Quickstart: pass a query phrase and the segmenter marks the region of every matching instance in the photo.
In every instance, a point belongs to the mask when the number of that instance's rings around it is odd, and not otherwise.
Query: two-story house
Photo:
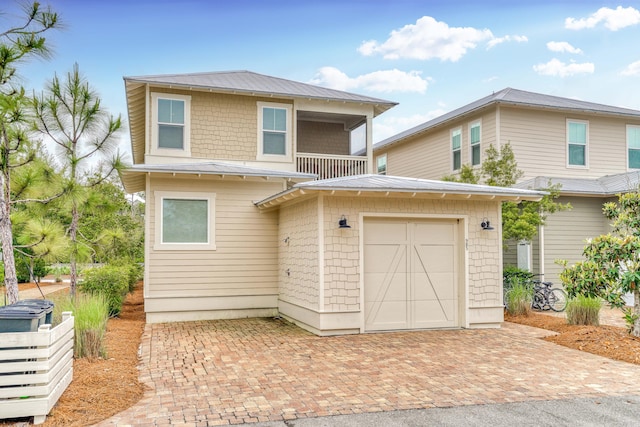
[[[636,171],[640,169],[640,111],[506,88],[378,143],[373,147],[378,172],[427,179],[438,179],[458,172],[464,163],[480,168],[486,148],[492,145],[498,148],[505,143],[511,144],[519,169],[525,173],[516,187],[538,189],[546,188],[550,182],[561,185],[562,190],[559,202],[572,204],[572,209],[550,215],[531,246],[513,243],[509,244],[504,256],[504,264],[526,266],[547,280],[557,281],[562,267],[554,262],[560,258],[572,262],[581,260],[585,239],[609,232],[609,223],[602,213],[602,203],[616,199],[616,194],[637,189],[640,182]]]
[[[454,327],[498,327],[502,321],[500,234],[489,225],[499,223],[501,200],[540,199],[542,192],[373,175],[372,119],[396,104],[387,101],[244,71],[190,74],[124,77],[134,164],[120,174],[127,192],[146,192],[144,297],[147,322],[156,322],[280,315],[319,335],[402,329]]]

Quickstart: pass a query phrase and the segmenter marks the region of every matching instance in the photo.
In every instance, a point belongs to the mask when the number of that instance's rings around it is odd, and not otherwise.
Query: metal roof
[[[640,118],[640,111],[631,109],[589,102],[509,88],[505,88],[488,96],[484,97],[436,118],[397,134],[379,142],[374,145],[374,151],[399,142],[407,138],[429,130],[439,125],[489,106],[499,104],[542,109],[551,109],[592,114],[600,114]]]
[[[132,193],[145,190],[145,180],[144,176],[149,173],[157,173],[180,174],[203,175],[233,176],[252,177],[278,178],[299,180],[304,179],[314,179],[318,175],[279,170],[264,169],[235,164],[219,162],[200,162],[196,163],[154,164],[134,165],[120,172],[120,176],[127,192]]]
[[[541,190],[547,188],[550,184],[561,184],[561,194],[572,194],[598,196],[615,196],[616,194],[634,191],[640,186],[640,171],[630,172],[606,176],[596,179],[574,178],[539,176],[519,183],[514,186],[516,188]]]
[[[451,182],[383,175],[366,174],[353,176],[297,183],[290,189],[255,203],[260,207],[268,207],[314,191],[319,192],[324,191],[333,192],[338,191],[355,192],[359,194],[370,195],[380,194],[384,195],[404,193],[413,197],[419,194],[437,195],[438,198],[444,198],[450,195],[481,198],[493,200],[539,200],[547,193],[540,191]]]
[[[242,70],[240,71],[233,71],[156,75],[123,77],[126,83],[145,83],[187,88],[192,89],[197,88],[223,92],[242,93],[250,95],[276,96],[286,98],[305,98],[371,104],[375,106],[374,110],[376,116],[396,105],[396,102],[381,99],[327,88],[323,87],[265,75]]]

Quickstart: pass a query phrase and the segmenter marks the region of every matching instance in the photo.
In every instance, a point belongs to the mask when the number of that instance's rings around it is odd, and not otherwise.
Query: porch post
[[[367,174],[373,174],[373,153],[372,144],[373,146],[372,139],[372,116],[368,113],[366,120],[366,143],[367,165]]]

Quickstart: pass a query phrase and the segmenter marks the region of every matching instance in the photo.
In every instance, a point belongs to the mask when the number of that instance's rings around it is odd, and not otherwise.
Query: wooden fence
[[[26,417],[34,416],[34,424],[41,424],[72,380],[73,371],[74,318],[71,312],[63,312],[62,322],[54,328],[49,325],[41,325],[37,332],[0,333],[0,419]]]

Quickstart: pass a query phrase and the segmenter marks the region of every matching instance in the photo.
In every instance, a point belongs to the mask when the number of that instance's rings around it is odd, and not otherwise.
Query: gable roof
[[[216,175],[221,177],[228,176],[253,177],[276,178],[299,180],[303,179],[305,180],[314,179],[318,175],[279,170],[265,169],[252,167],[236,164],[217,162],[200,162],[196,163],[152,164],[135,165],[119,172],[121,180],[127,192],[133,193],[145,190],[145,175],[151,173],[162,173],[174,175],[178,174],[183,175]]]
[[[391,194],[404,197],[414,197],[419,196],[442,199],[450,197],[466,199],[503,200],[540,200],[546,193],[542,191],[500,187],[421,179],[386,175],[367,174],[297,183],[290,189],[255,203],[258,207],[263,208],[271,207],[312,192],[327,192],[331,194],[335,192],[351,192],[358,196],[387,196]]]
[[[549,183],[561,185],[560,194],[570,195],[568,194],[602,197],[611,197],[621,193],[631,192],[637,190],[640,184],[640,171],[634,171],[625,173],[604,176],[597,179],[573,178],[539,176],[516,184],[513,188],[542,190],[548,187]]]
[[[142,83],[148,84],[166,85],[191,89],[205,89],[210,91],[261,96],[288,98],[304,98],[370,104],[374,105],[374,111],[376,116],[398,104],[398,103],[381,99],[337,90],[314,85],[256,73],[250,71],[243,70],[239,71],[207,72],[200,73],[172,74],[124,77],[125,84]]]
[[[505,105],[541,109],[548,109],[571,112],[640,118],[640,111],[631,109],[589,102],[509,88],[506,88],[470,103],[424,123],[399,133],[375,144],[373,148],[377,150],[403,141],[408,138],[424,132],[455,119],[474,113],[489,106]]]

